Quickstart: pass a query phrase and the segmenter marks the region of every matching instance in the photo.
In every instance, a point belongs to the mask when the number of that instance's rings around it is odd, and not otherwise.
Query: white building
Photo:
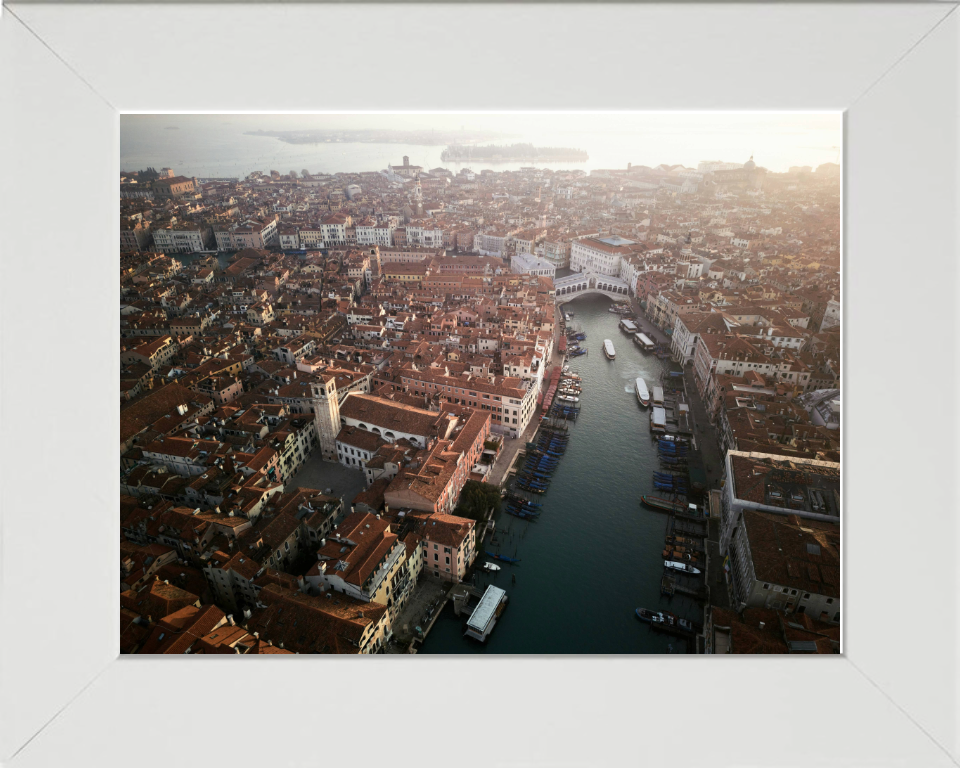
[[[174,225],[153,230],[154,242],[155,249],[163,253],[189,253],[203,251],[215,242],[211,227],[202,225]]]
[[[624,246],[634,245],[636,242],[617,236],[602,238],[585,238],[571,243],[570,268],[577,272],[587,271],[610,276],[619,276],[621,272],[621,260],[626,253]]]
[[[832,298],[827,304],[821,323],[820,330],[823,331],[836,326],[840,325],[840,302]]]
[[[384,224],[382,225],[358,225],[356,228],[356,239],[357,245],[376,245],[382,247],[391,247],[393,244],[393,235],[394,227],[389,225]]]
[[[556,267],[549,261],[529,253],[522,252],[514,255],[511,260],[511,271],[520,274],[526,274],[551,277],[551,279],[555,277]]]

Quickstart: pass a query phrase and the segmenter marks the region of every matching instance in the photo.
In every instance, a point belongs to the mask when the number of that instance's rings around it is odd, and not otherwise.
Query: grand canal
[[[652,492],[652,473],[657,466],[656,446],[649,433],[649,409],[641,407],[634,392],[634,379],[642,375],[651,389],[665,370],[679,370],[679,366],[642,351],[618,328],[619,316],[608,312],[610,300],[597,294],[578,298],[564,306],[575,314],[570,323],[586,332],[588,355],[573,359],[569,366],[583,378],[582,408],[578,420],[570,423],[571,440],[547,493],[540,497],[544,507],[538,522],[528,522],[501,513],[496,521],[498,544],[483,547],[522,560],[518,566],[503,565],[499,574],[476,573],[476,585],[482,589],[490,582],[508,591],[509,604],[486,645],[463,637],[463,619],[455,617],[449,604],[433,627],[421,649],[421,653],[679,653],[685,650],[684,640],[655,632],[635,618],[634,608],[662,606],[687,619],[703,620],[698,606],[688,598],[659,596],[666,515],[640,506],[640,495]],[[605,337],[615,342],[616,360],[607,360],[601,350]]]

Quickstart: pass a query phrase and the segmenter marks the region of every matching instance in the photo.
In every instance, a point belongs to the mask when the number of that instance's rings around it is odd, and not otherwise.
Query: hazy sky
[[[627,132],[641,133],[680,132],[693,136],[706,133],[771,134],[793,136],[826,130],[839,130],[841,114],[777,113],[634,113],[612,112],[608,113],[551,113],[529,114],[503,113],[408,114],[348,114],[304,115],[300,114],[188,115],[126,115],[122,117],[122,125],[132,127],[141,122],[167,125],[184,123],[233,124],[245,130],[294,130],[310,128],[336,128],[457,129],[462,127],[528,135],[565,132],[582,133]]]
[[[397,129],[486,130],[514,136],[513,141],[531,142],[539,146],[565,146],[587,150],[591,158],[586,167],[620,167],[629,162],[648,165],[681,163],[694,168],[700,160],[746,161],[753,154],[758,164],[774,171],[786,171],[790,165],[817,165],[823,162],[838,162],[842,137],[842,113],[763,113],[703,112],[637,113],[611,112],[607,113],[439,113],[299,114],[170,114],[121,116],[121,164],[157,164],[186,167],[206,163],[219,168],[231,160],[238,167],[293,155],[292,147],[263,144],[264,139],[241,139],[246,131],[272,130],[393,128]],[[411,161],[434,164],[439,161],[430,151],[410,149]],[[310,170],[351,170],[347,167],[325,168],[318,158]],[[307,148],[301,146],[295,159],[308,162]],[[383,163],[383,157],[371,158],[367,164]],[[352,170],[371,170],[362,166]],[[350,161],[360,162],[355,154]]]

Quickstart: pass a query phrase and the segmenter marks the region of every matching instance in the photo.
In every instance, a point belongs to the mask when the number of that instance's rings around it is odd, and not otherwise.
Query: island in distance
[[[434,146],[459,142],[488,140],[505,137],[502,133],[487,131],[471,131],[463,130],[455,131],[378,129],[342,130],[322,130],[248,131],[245,135],[273,137],[290,144],[345,143],[389,143]]]

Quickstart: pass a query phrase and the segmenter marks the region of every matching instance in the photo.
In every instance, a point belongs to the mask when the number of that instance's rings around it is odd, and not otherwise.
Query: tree
[[[453,514],[477,521],[482,520],[484,516],[492,507],[495,512],[499,510],[501,502],[499,487],[485,483],[469,480],[465,484],[460,496],[459,503]]]

